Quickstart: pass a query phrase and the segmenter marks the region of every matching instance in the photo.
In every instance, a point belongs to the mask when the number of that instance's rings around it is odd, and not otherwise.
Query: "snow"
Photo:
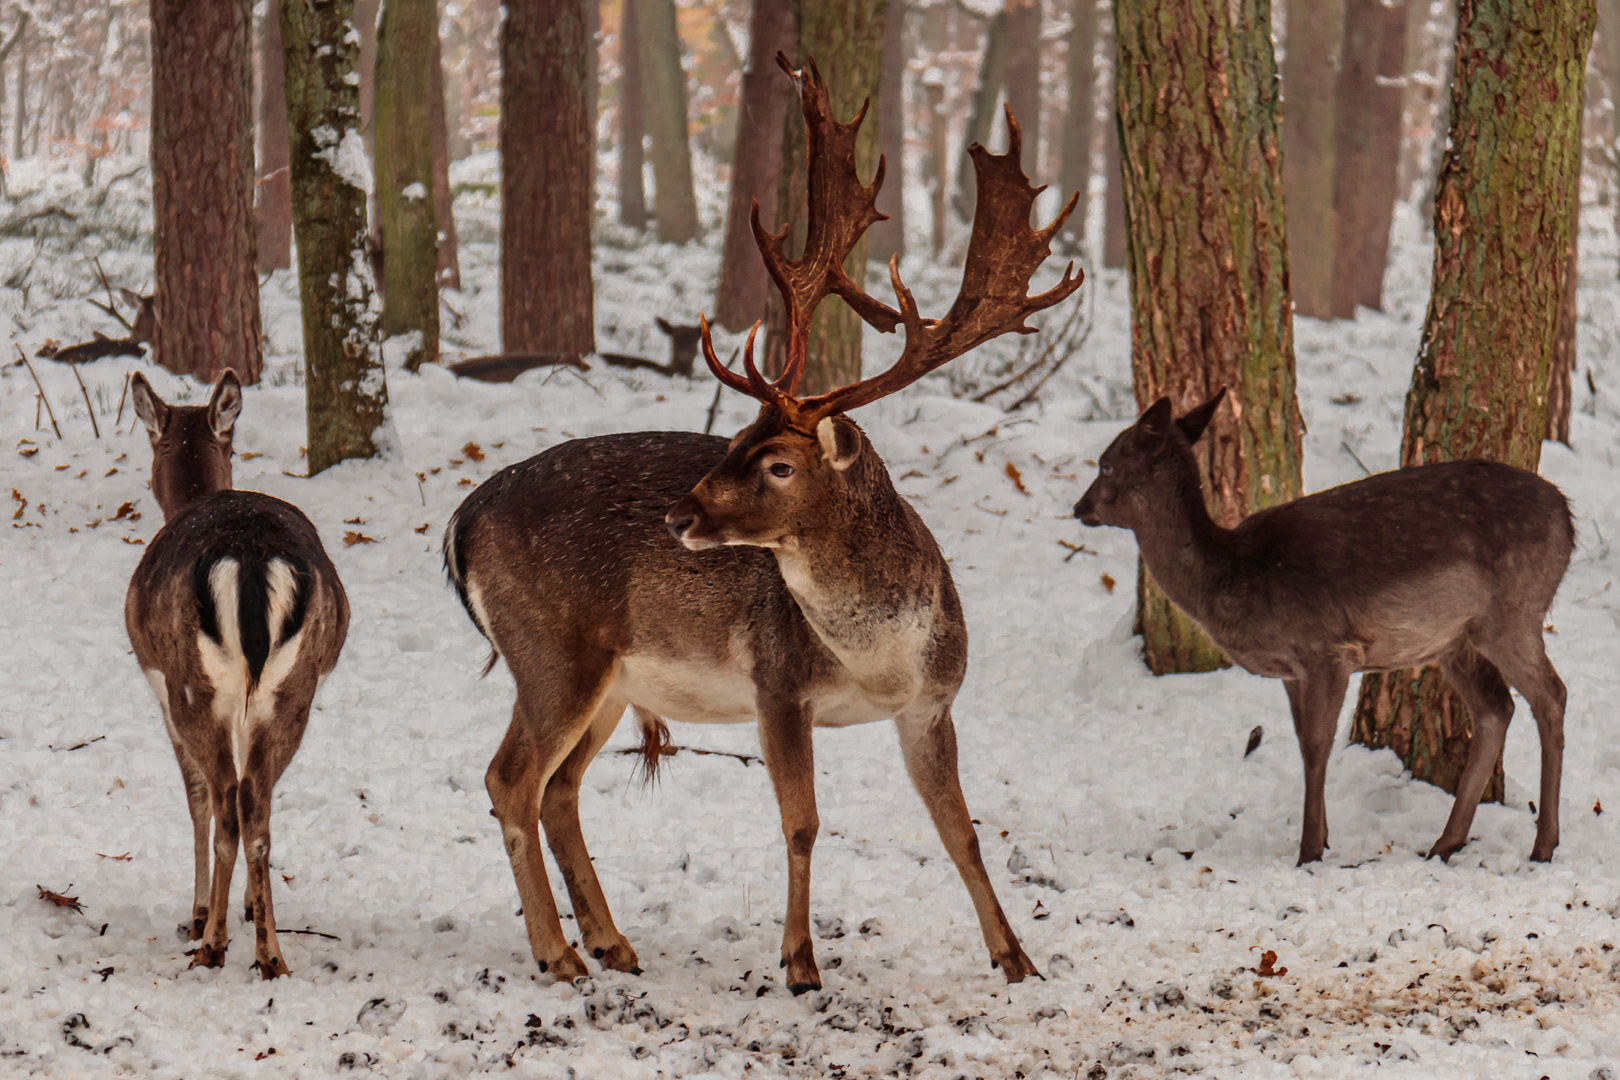
[[[0,541],[0,941],[0,1073],[9,1076],[565,1076],[1281,1077],[1597,1077],[1620,1061],[1615,979],[1620,853],[1613,808],[1620,808],[1620,756],[1612,714],[1620,609],[1609,537],[1620,534],[1615,246],[1606,217],[1583,237],[1581,354],[1598,392],[1578,380],[1572,449],[1548,445],[1543,469],[1574,501],[1580,546],[1550,620],[1549,650],[1570,688],[1562,845],[1551,865],[1529,865],[1537,740],[1523,709],[1507,743],[1508,805],[1481,808],[1470,844],[1448,866],[1420,858],[1450,810],[1444,793],[1403,776],[1395,755],[1338,743],[1327,784],[1333,847],[1323,865],[1294,868],[1303,782],[1281,687],[1240,672],[1153,679],[1130,635],[1135,544],[1126,532],[1082,529],[1068,514],[1129,407],[1128,311],[1117,271],[1090,277],[1095,329],[1037,409],[1013,416],[950,397],[945,373],[857,415],[952,561],[972,638],[971,668],[955,707],[964,785],[999,897],[1045,979],[1010,987],[990,968],[969,900],[905,776],[889,724],[818,732],[820,834],[811,896],[824,991],[793,999],[776,970],[786,886],[784,849],[769,780],[758,762],[680,752],[658,788],[633,783],[628,723],[586,775],[581,816],[611,907],[647,971],[559,986],[535,970],[481,775],[510,718],[512,684],[503,667],[479,680],[485,648],[442,580],[437,543],[447,517],[479,480],[562,439],[628,429],[702,427],[714,386],[596,367],[532,372],[508,387],[459,382],[440,368],[388,380],[395,450],[306,479],[296,280],[279,271],[264,288],[267,379],[244,394],[235,482],[297,502],[317,523],[354,604],[350,639],[274,802],[276,908],[291,977],[266,985],[251,970],[251,930],[237,922],[224,968],[191,970],[174,926],[189,915],[192,848],[182,789],[152,693],[129,655],[121,604],[129,574],[162,520],[146,486],[150,450],[128,404],[114,423],[126,373],[140,368],[169,399],[202,402],[204,389],[126,359],[82,369],[104,436],[96,440],[71,371],[35,360],[64,434],[35,429],[33,380],[22,366],[0,368],[0,502],[16,512]],[[1428,256],[1416,215],[1402,207],[1388,313],[1363,312],[1354,323],[1297,322],[1307,487],[1316,489],[1396,464],[1401,406],[1424,314]],[[686,323],[712,297],[720,231],[711,219],[706,244],[676,249],[606,228],[597,250],[599,348],[662,356],[653,314]],[[498,346],[497,201],[472,190],[458,201],[465,289],[447,296],[446,353],[490,352]],[[85,245],[44,245],[33,299],[0,289],[18,344],[89,336]],[[945,310],[955,272],[912,257],[903,269],[926,315]],[[678,744],[757,756],[753,730],[675,725]],[[115,283],[140,284],[140,251],[103,251]],[[715,430],[735,432],[755,407],[726,393]],[[32,240],[0,243],[5,269],[36,259]],[[81,898],[83,915],[44,902],[36,885]],[[992,364],[1017,344],[997,343],[958,364]],[[871,336],[872,364],[897,355],[895,339]]]

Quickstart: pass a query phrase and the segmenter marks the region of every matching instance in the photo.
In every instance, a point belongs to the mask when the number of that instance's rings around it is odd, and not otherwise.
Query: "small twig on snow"
[[[99,425],[94,414],[94,408],[84,383],[76,365],[70,365],[87,407],[95,437],[100,440]]]
[[[62,433],[55,417],[54,412],[37,374],[26,354],[20,345],[13,344],[19,355],[29,371],[35,382],[42,400],[49,416],[57,437],[62,439]]]

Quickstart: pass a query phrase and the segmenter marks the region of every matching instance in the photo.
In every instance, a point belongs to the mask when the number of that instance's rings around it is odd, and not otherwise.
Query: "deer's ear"
[[[138,310],[143,302],[143,298],[134,291],[127,288],[120,288],[119,293],[126,303]]]
[[[816,433],[825,458],[834,470],[845,471],[859,456],[861,448],[861,438],[859,430],[854,423],[842,415],[823,419],[817,426]]]
[[[1227,389],[1223,386],[1214,396],[1176,421],[1190,445],[1197,443],[1204,433],[1217,410],[1226,398]]]
[[[661,317],[655,317],[655,322],[658,328],[665,334],[671,337],[675,337],[677,329]]]
[[[168,406],[155,392],[142,373],[136,372],[132,377],[131,390],[135,412],[148,431],[150,437],[154,442],[161,436],[169,418],[170,411]]]
[[[1135,426],[1140,437],[1145,440],[1161,440],[1167,435],[1172,419],[1172,409],[1169,396],[1161,396],[1141,414]]]
[[[242,394],[240,384],[234,370],[226,368],[220,377],[213,390],[208,407],[208,420],[211,429],[217,437],[226,437],[231,433],[242,406]]]

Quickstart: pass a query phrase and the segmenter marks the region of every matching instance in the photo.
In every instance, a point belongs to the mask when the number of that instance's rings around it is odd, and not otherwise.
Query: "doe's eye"
[[[794,470],[793,466],[785,462],[777,462],[772,464],[769,468],[771,475],[775,477],[784,479],[789,477],[793,474]]]
[[[1103,476],[1111,476],[1114,470],[1112,466],[1108,464],[1102,464],[1100,467],[1100,474]]]

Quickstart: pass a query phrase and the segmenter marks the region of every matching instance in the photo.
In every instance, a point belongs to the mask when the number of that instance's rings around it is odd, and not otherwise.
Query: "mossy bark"
[[[1167,394],[1180,414],[1226,386],[1233,404],[1219,413],[1197,450],[1210,513],[1228,527],[1254,511],[1301,494],[1302,425],[1297,404],[1279,139],[1279,107],[1268,0],[1118,0],[1116,12],[1118,111],[1131,294],[1134,389],[1140,408]],[[1213,669],[1228,662],[1202,631],[1164,597],[1143,569],[1139,574],[1138,624],[1147,664],[1156,674]]]
[[[848,123],[867,101],[875,105],[879,91],[883,29],[886,0],[794,0],[798,42],[796,66],[813,57],[828,86],[833,117]],[[828,296],[812,317],[807,364],[801,388],[803,393],[817,394],[861,379],[861,320],[840,298]],[[791,230],[785,249],[794,258],[802,251],[807,228],[806,150],[802,110],[791,104],[785,115],[777,206]],[[786,312],[778,291],[771,289],[767,306],[768,337],[766,362],[770,371],[779,372],[786,359]],[[876,117],[869,114],[860,131],[856,147],[857,174],[866,182],[874,174],[877,156],[878,128]],[[843,266],[856,285],[864,286],[869,237],[861,237]]]
[[[1577,214],[1585,60],[1591,45],[1596,11],[1592,0],[1461,0],[1450,111],[1450,142],[1439,174],[1435,202],[1435,252],[1429,308],[1406,407],[1402,466],[1480,457],[1536,470],[1547,423],[1548,382],[1566,275],[1572,215]],[[1472,719],[1435,668],[1364,675],[1352,729],[1353,742],[1394,749],[1414,775],[1454,793],[1472,736]],[[1484,798],[1500,802],[1503,792],[1500,761]]]
[[[405,356],[404,367],[415,373],[424,362],[437,362],[439,352],[438,233],[434,180],[432,121],[433,64],[438,28],[436,0],[387,0],[379,27],[374,113],[374,163],[382,250],[383,298],[382,332],[386,336],[420,334],[418,341]]]
[[[375,457],[379,450],[378,432],[385,420],[387,392],[380,342],[379,318],[369,253],[366,191],[357,184],[357,163],[363,158],[357,85],[352,79],[358,59],[358,43],[353,32],[354,0],[303,0],[280,5],[290,137],[290,166],[305,352],[308,459],[311,476],[345,459]]]

